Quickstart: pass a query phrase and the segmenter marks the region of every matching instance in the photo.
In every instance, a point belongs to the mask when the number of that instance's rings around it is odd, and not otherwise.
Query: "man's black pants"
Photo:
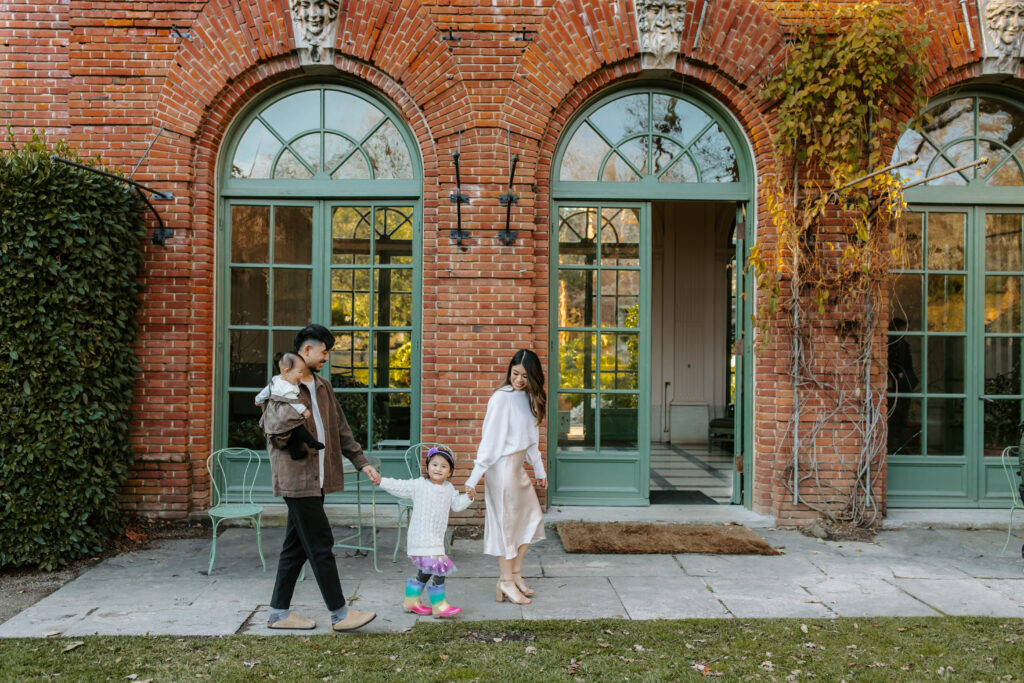
[[[286,533],[279,561],[277,574],[271,604],[272,609],[286,609],[290,606],[295,585],[305,561],[309,559],[313,572],[328,610],[332,611],[342,608],[345,603],[333,550],[334,538],[323,504],[324,496],[284,498],[288,511]]]

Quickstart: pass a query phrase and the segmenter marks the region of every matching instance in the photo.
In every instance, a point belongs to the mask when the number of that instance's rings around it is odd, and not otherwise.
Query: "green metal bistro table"
[[[377,562],[376,496],[377,487],[372,484],[367,476],[352,466],[350,460],[344,459],[344,466],[345,488],[348,489],[351,483],[355,484],[356,493],[357,521],[355,530],[350,534],[336,541],[333,547],[348,549],[366,553],[372,553],[375,571],[382,572],[379,568]],[[369,490],[370,518],[368,525],[364,524],[364,517],[362,513],[364,498],[363,486],[368,486]],[[380,473],[381,461],[377,457],[367,456],[370,464]],[[369,540],[365,539],[364,529],[369,531]]]

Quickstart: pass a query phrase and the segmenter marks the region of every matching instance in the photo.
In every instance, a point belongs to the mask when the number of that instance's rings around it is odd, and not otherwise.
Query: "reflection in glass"
[[[738,182],[739,176],[738,164],[731,143],[716,123],[695,143],[690,147],[690,152],[700,172],[701,182],[709,183],[728,182]]]
[[[386,121],[367,141],[363,147],[370,159],[375,179],[409,179],[413,178],[412,164],[406,144],[399,131],[392,121]]]
[[[923,231],[923,213],[907,211],[903,213],[900,219],[900,228],[903,234],[904,240],[902,247],[902,252],[896,254],[893,260],[895,269],[918,270],[923,268],[922,257]]]
[[[922,129],[924,134],[929,137],[940,147],[944,147],[955,140],[973,136],[974,130],[974,98],[960,98],[941,103],[930,108],[924,121]]]
[[[642,178],[628,165],[624,158],[617,153],[613,153],[606,162],[600,178],[604,182],[637,182]]]
[[[891,303],[892,318],[900,318],[906,321],[906,329],[910,331],[921,331],[923,319],[922,312],[922,292],[923,276],[915,274],[901,274],[894,279]]]
[[[399,440],[408,442],[410,438],[411,398],[410,393],[375,393],[373,397],[374,435],[373,441],[375,445],[384,440]]]
[[[312,289],[312,271],[308,269],[282,269],[278,268],[274,270],[273,283],[273,318],[275,326],[289,325],[298,326],[307,325],[311,317]]]
[[[698,182],[699,180],[696,168],[688,155],[685,155],[676,162],[664,173],[659,178],[659,182]]]
[[[922,347],[922,337],[898,333],[899,325],[894,324],[887,339],[888,393],[908,393],[921,391]]]
[[[1017,446],[1020,439],[1020,433],[1018,427],[1022,417],[1021,408],[1022,402],[1019,398],[1010,400],[996,400],[984,403],[984,456],[1000,456],[1003,450],[1009,446]]]
[[[313,177],[312,170],[305,165],[289,150],[285,150],[281,155],[275,168],[273,178],[294,179],[309,179]]]
[[[255,120],[248,127],[236,148],[230,172],[230,178],[248,178],[257,179],[270,177],[270,168],[277,151],[281,145],[278,139],[259,121]]]
[[[230,354],[229,385],[233,387],[261,388],[266,385],[268,379],[267,332],[263,330],[231,330],[229,334]]]
[[[618,146],[617,150],[622,157],[632,164],[632,167],[642,174],[648,173],[647,161],[648,157],[647,142],[647,136],[640,138],[634,138]]]
[[[667,138],[659,136],[653,136],[652,141],[653,173],[657,174],[666,169],[675,157],[684,149]]]
[[[270,350],[271,359],[277,353],[289,352],[294,350],[294,342],[296,334],[301,327],[288,329],[276,328],[271,331],[271,345]],[[277,374],[278,370],[272,363],[271,374]],[[270,382],[268,377],[267,382]]]
[[[639,265],[639,210],[631,208],[603,208],[602,213],[601,248],[602,265],[609,266],[632,266]]]
[[[986,217],[985,255],[986,259],[986,271],[1022,271],[1022,219],[1024,215],[1020,214],[1004,214],[988,213]]]
[[[600,385],[601,389],[616,389],[629,390],[638,388],[638,334],[633,334],[600,334],[601,344]]]
[[[270,206],[231,205],[231,261],[237,263],[268,263],[269,257],[269,242]]]
[[[331,306],[332,312],[332,325],[368,327],[370,323],[370,271],[366,269],[332,269],[332,284]]]
[[[328,172],[333,172],[335,168],[353,148],[352,143],[338,135],[328,133],[324,135],[324,157],[325,155],[324,169]]]
[[[285,140],[291,140],[302,132],[320,128],[320,90],[312,90],[289,95],[270,106],[261,113],[261,117]]]
[[[597,180],[597,173],[600,168],[602,160],[610,148],[591,127],[585,121],[577,130],[570,141],[562,158],[559,179],[565,181],[590,181]]]
[[[369,450],[368,434],[369,410],[368,406],[369,392],[365,391],[347,391],[334,391],[354,437],[364,450]],[[331,375],[331,383],[336,389],[349,387],[350,377],[342,375]]]
[[[274,213],[274,262],[278,264],[299,264],[306,265],[311,264],[312,252],[312,206],[276,206]]]
[[[933,336],[928,336],[928,362],[927,375],[928,379],[927,388],[930,393],[962,393],[964,389],[964,337],[956,336]]]
[[[332,264],[368,264],[370,257],[370,239],[372,218],[370,206],[343,206],[334,208],[332,216]]]
[[[575,270],[559,269],[558,274],[558,325],[564,327],[589,327],[594,325],[594,320],[596,300],[595,285],[595,270]]]
[[[981,154],[992,160],[978,171],[983,176],[987,173],[992,172],[987,183],[996,186],[1021,186],[1024,182],[1024,176],[1019,165],[1012,157],[996,169],[1000,159],[1005,155],[1005,150],[998,149],[998,157],[996,149],[989,149],[988,143],[982,142],[981,147]]]
[[[966,214],[958,213],[929,213],[928,218],[928,243],[927,266],[929,270],[964,270],[964,242],[965,236]]]
[[[985,306],[984,311],[986,332],[1001,333],[1021,333],[1021,276],[999,275],[985,277]]]
[[[648,93],[624,96],[606,104],[589,117],[590,122],[603,133],[605,138],[614,144],[626,137],[633,134],[647,131],[649,126]]]
[[[558,250],[560,264],[590,264],[594,262],[596,257],[596,238],[597,212],[596,208],[579,208],[561,207],[559,211]]]
[[[923,399],[917,398],[898,397],[890,395],[888,399],[888,453],[902,455],[918,455],[922,453],[921,443],[922,425],[922,407]]]
[[[677,97],[661,94],[653,94],[653,129],[660,133],[671,136],[683,144],[689,144],[711,121],[710,117],[699,108]]]
[[[965,298],[964,275],[939,275],[929,274],[927,278],[927,302],[928,330],[944,332],[964,332],[964,306]]]
[[[409,388],[411,379],[412,353],[411,336],[409,332],[375,332],[375,345],[374,354],[375,362],[374,387],[382,387]]]
[[[332,385],[336,387],[357,388],[369,386],[369,333],[361,331],[332,331],[336,340],[335,344],[330,353],[330,372]]]
[[[601,327],[637,327],[639,298],[640,272],[634,270],[628,271],[602,270],[601,275]]]
[[[938,176],[928,182],[928,185],[955,186],[965,186],[968,180],[964,173],[973,173],[973,170],[950,173],[945,173],[955,168],[945,157],[937,156],[930,167],[926,171],[926,176]]]
[[[375,259],[377,263],[386,264],[412,264],[413,216],[413,207],[377,207],[375,214]]]
[[[600,422],[600,442],[602,447],[636,448],[638,442],[638,413],[636,396],[632,394],[602,394],[599,416]]]
[[[964,455],[964,400],[959,398],[929,398],[927,404],[927,455]]]
[[[337,179],[369,179],[371,175],[370,172],[370,165],[362,151],[355,151],[336,171],[332,172],[331,177]]]
[[[325,127],[334,130],[344,133],[358,141],[365,137],[384,117],[383,113],[370,103],[352,94],[328,90],[325,95]]]
[[[321,133],[313,133],[304,136],[291,143],[291,149],[313,169],[314,173],[321,170],[321,160],[320,149]]]
[[[565,446],[591,447],[595,446],[594,431],[595,395],[589,394],[559,393],[557,397],[557,415],[558,445]]]
[[[376,297],[377,304],[376,308],[377,320],[376,324],[384,326],[411,326],[413,310],[412,279],[412,269],[377,269],[378,286]]]
[[[266,449],[266,439],[259,423],[262,412],[260,408],[254,404],[255,391],[231,391],[228,396],[228,429],[227,446],[246,448],[262,451]]]
[[[984,394],[989,395],[1017,395],[1022,393],[1021,380],[1021,339],[1017,337],[987,337],[985,341],[984,357],[985,361],[985,377]]]
[[[268,323],[269,280],[267,268],[231,268],[230,293],[230,325],[264,325]]]
[[[591,389],[595,387],[596,379],[596,367],[598,359],[597,335],[595,333],[562,331],[558,333],[559,339],[559,371],[560,387],[571,389]]]

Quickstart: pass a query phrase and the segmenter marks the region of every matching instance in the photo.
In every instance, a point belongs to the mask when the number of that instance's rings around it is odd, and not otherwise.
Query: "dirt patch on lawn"
[[[203,537],[210,533],[208,524],[189,522],[185,520],[171,520],[153,519],[133,515],[125,517],[122,533],[111,539],[106,548],[96,556],[73,561],[61,568],[51,571],[46,571],[31,567],[21,567],[0,569],[0,623],[4,622],[57,590],[103,560],[121,553],[145,549],[158,540]]]

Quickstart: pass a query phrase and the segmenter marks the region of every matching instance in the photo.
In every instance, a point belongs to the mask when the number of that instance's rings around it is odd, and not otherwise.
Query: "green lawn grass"
[[[236,636],[209,638],[96,636],[77,638],[0,640],[0,680],[42,679],[110,681],[281,680],[391,681],[686,680],[718,675],[728,680],[844,680],[911,681],[948,679],[970,681],[1020,680],[1024,673],[1024,620],[968,617],[942,618],[875,618],[746,620],[580,621],[490,621],[420,624],[406,633],[326,636]]]

